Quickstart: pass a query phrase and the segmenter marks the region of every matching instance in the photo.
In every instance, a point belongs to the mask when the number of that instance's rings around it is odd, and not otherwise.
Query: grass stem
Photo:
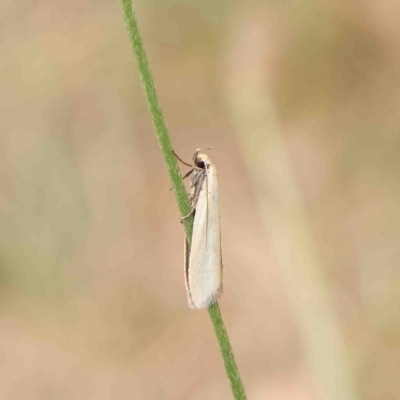
[[[191,208],[176,158],[173,153],[173,147],[159,102],[156,90],[142,42],[136,17],[132,5],[132,0],[120,0],[128,33],[133,51],[137,62],[140,78],[147,102],[155,131],[164,159],[179,208],[181,216],[185,216],[189,213]],[[208,310],[211,319],[225,367],[228,378],[230,382],[233,395],[235,400],[245,400],[246,396],[229,340],[223,321],[218,303],[216,301]],[[187,239],[191,241],[193,226],[193,215],[183,221]]]

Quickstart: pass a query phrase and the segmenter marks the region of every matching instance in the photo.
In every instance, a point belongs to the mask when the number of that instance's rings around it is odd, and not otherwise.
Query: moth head
[[[194,165],[199,168],[204,169],[206,165],[209,161],[209,159],[207,155],[199,152],[204,148],[198,148],[194,154],[193,159]],[[207,148],[205,149],[209,149],[211,148]]]

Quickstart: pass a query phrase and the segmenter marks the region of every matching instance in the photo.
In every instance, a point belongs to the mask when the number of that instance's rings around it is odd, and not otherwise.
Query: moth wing
[[[207,169],[207,175],[203,182],[196,208],[191,248],[189,258],[188,283],[189,293],[188,291],[189,303],[192,301],[194,308],[202,309],[207,308],[215,301],[222,291],[222,267],[221,244],[220,219],[217,176],[216,170],[210,162]]]
[[[184,242],[184,267],[185,285],[189,306],[191,308],[196,308],[192,300],[189,285],[189,278],[188,274],[189,270],[189,260],[190,250],[188,241],[185,235]]]

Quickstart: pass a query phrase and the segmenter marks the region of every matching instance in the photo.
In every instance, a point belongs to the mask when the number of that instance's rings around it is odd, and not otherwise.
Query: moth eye
[[[196,166],[199,168],[204,169],[205,167],[205,165],[204,161],[200,160],[198,162],[197,160]]]

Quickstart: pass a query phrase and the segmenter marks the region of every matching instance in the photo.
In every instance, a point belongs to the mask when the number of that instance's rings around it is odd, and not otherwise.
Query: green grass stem
[[[185,216],[189,213],[191,208],[176,158],[173,153],[173,149],[171,141],[159,102],[157,94],[139,31],[137,20],[133,9],[131,0],[120,0],[128,33],[133,51],[137,62],[140,78],[150,112],[155,131],[164,159],[179,208],[181,216]],[[232,391],[235,400],[245,400],[246,396],[229,340],[223,321],[218,303],[216,301],[208,310],[211,319]],[[191,241],[193,226],[193,218],[192,216],[184,220],[184,226],[187,238]]]

